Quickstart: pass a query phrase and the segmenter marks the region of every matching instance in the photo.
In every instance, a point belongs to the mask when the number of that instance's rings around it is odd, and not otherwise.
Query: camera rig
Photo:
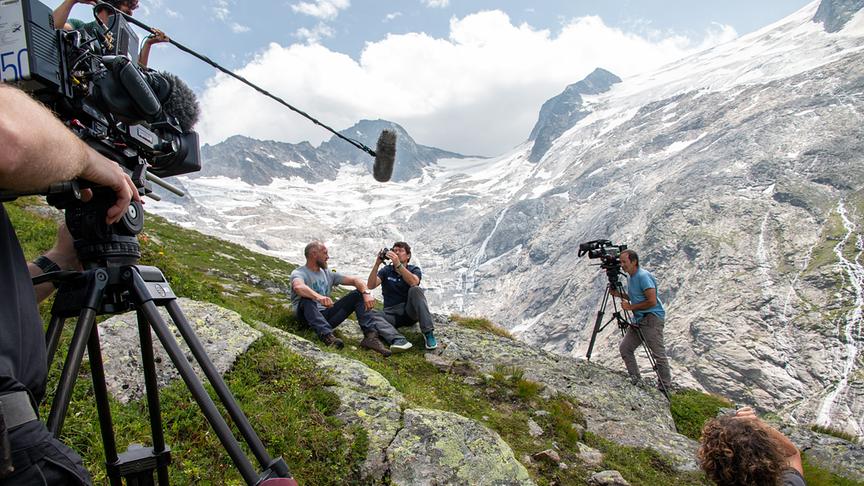
[[[92,187],[85,181],[66,181],[31,194],[47,195],[48,203],[65,211],[66,221],[84,272],[50,272],[34,278],[34,284],[50,281],[60,282],[46,335],[49,364],[54,358],[66,318],[78,318],[46,423],[48,430],[59,438],[85,350],[88,354],[109,482],[114,486],[126,484],[154,485],[154,470],[160,485],[167,485],[171,454],[163,433],[151,331],[156,334],[212,428],[247,484],[296,485],[284,460],[271,457],[210,359],[179,306],[166,278],[158,268],[139,265],[140,249],[137,237],[144,225],[143,207],[134,200],[119,223],[105,224],[107,210],[116,202],[114,192],[104,187]],[[201,170],[198,134],[190,129],[199,115],[192,91],[176,77],[137,66],[137,37],[126,21],[131,19],[103,2],[95,7],[113,11],[106,26],[98,19],[79,31],[54,30],[52,10],[37,0],[3,0],[0,4],[0,81],[16,84],[53,110],[63,123],[90,147],[118,164],[130,177],[140,193],[158,200],[151,182],[182,196],[182,192],[160,179]],[[126,453],[117,452],[101,353],[96,316],[136,310],[153,447],[130,446]],[[258,473],[194,370],[156,306],[164,306],[243,439],[263,471]],[[0,202],[29,194],[0,192]],[[92,199],[83,203],[81,189],[92,189]]]
[[[581,257],[587,254],[590,259],[600,259],[600,267],[605,271],[607,278],[607,285],[598,310],[586,354],[586,359],[590,360],[595,342],[598,334],[614,321],[617,325],[623,337],[630,328],[635,330],[646,353],[651,366],[658,378],[662,392],[667,399],[669,398],[668,392],[659,379],[659,374],[655,358],[646,344],[644,337],[640,328],[633,320],[632,314],[621,306],[620,310],[617,299],[622,299],[626,292],[620,281],[620,276],[625,273],[622,272],[620,255],[623,251],[627,249],[627,245],[615,245],[609,240],[592,240],[580,244],[577,256]],[[613,307],[612,317],[604,323],[603,319],[610,299]]]

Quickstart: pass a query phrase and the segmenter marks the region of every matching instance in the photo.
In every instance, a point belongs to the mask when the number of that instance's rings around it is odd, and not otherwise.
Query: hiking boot
[[[424,333],[425,345],[426,350],[433,350],[437,348],[438,344],[435,336],[434,335],[434,331],[429,331]]]
[[[322,342],[329,347],[334,347],[337,349],[342,349],[344,346],[344,342],[333,334],[331,333],[321,337]]]
[[[391,351],[396,352],[401,352],[409,349],[414,345],[403,338],[396,338],[390,346]]]
[[[392,353],[389,349],[386,348],[380,340],[376,331],[369,331],[364,334],[364,339],[360,342],[360,346],[363,348],[369,349],[379,353],[385,357],[389,357]]]

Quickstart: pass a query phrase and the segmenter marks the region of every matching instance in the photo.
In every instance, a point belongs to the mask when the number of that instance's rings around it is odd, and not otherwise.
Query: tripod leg
[[[234,422],[262,467],[266,469],[272,466],[272,460],[263,444],[234,398],[217,369],[207,355],[205,350],[188,322],[176,300],[169,300],[166,305],[171,317],[201,368]],[[287,466],[284,472],[288,473]]]
[[[99,418],[103,446],[105,453],[106,466],[111,486],[122,486],[121,478],[117,470],[112,468],[118,459],[116,444],[106,384],[98,331],[98,326],[93,325],[91,329],[88,345],[87,345],[93,384],[94,397],[96,401],[97,411]]]
[[[149,325],[144,314],[137,311],[139,333],[141,345],[142,361],[144,372],[145,384],[153,445],[153,453],[158,458],[166,458],[163,460],[159,460],[157,468],[158,484],[164,486],[169,485],[168,468],[170,456],[165,443],[159,397],[152,337]]]
[[[51,364],[53,361],[65,323],[65,319],[55,314],[52,317],[46,332],[47,363]]]
[[[83,309],[79,318],[57,387],[47,422],[47,428],[55,437],[59,438],[71,398],[72,393],[79,370],[89,335],[94,324],[96,312],[92,309]]]
[[[600,308],[597,313],[592,333],[586,353],[586,360],[590,360],[594,345],[598,334],[606,325],[601,325],[610,294],[610,288],[607,286]]]
[[[140,305],[139,309],[144,315],[177,369],[203,413],[219,438],[222,444],[246,482],[251,485],[257,483],[258,477],[249,460],[245,455],[210,397],[199,380],[178,344],[147,293],[145,284],[138,273],[133,271],[134,286],[133,290]]]

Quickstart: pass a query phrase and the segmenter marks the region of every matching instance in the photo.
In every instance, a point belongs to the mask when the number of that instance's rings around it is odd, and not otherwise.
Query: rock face
[[[307,142],[296,144],[271,141],[261,141],[238,135],[212,146],[206,144],[202,149],[202,171],[188,175],[193,178],[220,176],[241,180],[251,185],[267,185],[277,178],[287,179],[293,177],[298,177],[310,183],[318,183],[329,179],[342,165],[353,165],[371,174],[373,158],[350,144],[334,136],[317,149]],[[382,120],[362,120],[352,127],[342,131],[340,133],[375,150],[378,137],[384,128],[397,132],[397,160],[392,180],[404,181],[421,176],[423,169],[440,159],[465,158],[463,155],[417,144],[409,134],[398,124]]]
[[[567,86],[562,93],[546,101],[541,108],[539,118],[531,132],[529,140],[534,142],[529,157],[532,162],[537,162],[545,155],[554,141],[579,121],[591,113],[589,108],[584,105],[582,95],[594,95],[607,91],[613,84],[621,82],[620,78],[612,73],[601,68],[597,68],[583,80]]]
[[[822,0],[816,13],[813,19],[814,21],[823,23],[825,30],[832,33],[840,31],[851,19],[855,14],[859,12],[864,5],[864,0]]]
[[[145,391],[137,318],[134,312],[115,316],[99,324],[100,340],[108,390],[121,404],[141,398]],[[238,356],[247,350],[250,345],[261,336],[260,332],[243,323],[238,313],[214,306],[182,298],[177,301],[217,370],[223,374],[229,370]],[[158,387],[163,387],[180,376],[155,334],[151,332],[153,338]],[[205,380],[204,375],[173,323],[168,326],[201,380]],[[171,322],[166,310],[160,307],[160,313],[167,322]]]
[[[391,481],[394,485],[421,486],[442,484],[468,486],[479,485],[528,485],[533,483],[524,467],[513,456],[512,450],[498,435],[474,421],[449,412],[425,409],[409,410],[404,412],[404,425],[388,449],[388,457],[391,461]]]

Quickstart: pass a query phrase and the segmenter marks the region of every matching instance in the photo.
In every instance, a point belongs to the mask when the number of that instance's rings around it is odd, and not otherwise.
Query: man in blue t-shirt
[[[384,312],[388,321],[395,327],[411,326],[419,322],[420,329],[424,336],[426,350],[437,349],[437,342],[434,332],[434,326],[423,289],[419,287],[422,276],[421,269],[414,265],[409,264],[411,257],[411,249],[408,243],[400,241],[393,244],[392,248],[386,253],[386,257],[391,261],[391,265],[386,265],[379,270],[384,260],[381,254],[378,255],[368,278],[367,285],[370,290],[382,285]]]
[[[633,325],[629,326],[626,333],[619,346],[619,350],[631,379],[634,384],[642,380],[634,352],[641,343],[637,329],[641,330],[646,345],[653,356],[657,366],[657,370],[663,389],[668,391],[672,384],[669,364],[665,349],[663,333],[665,318],[665,311],[657,293],[657,284],[653,275],[640,267],[638,254],[632,250],[623,250],[620,256],[622,269],[628,274],[627,295],[616,295],[623,298],[622,309],[634,312]]]

